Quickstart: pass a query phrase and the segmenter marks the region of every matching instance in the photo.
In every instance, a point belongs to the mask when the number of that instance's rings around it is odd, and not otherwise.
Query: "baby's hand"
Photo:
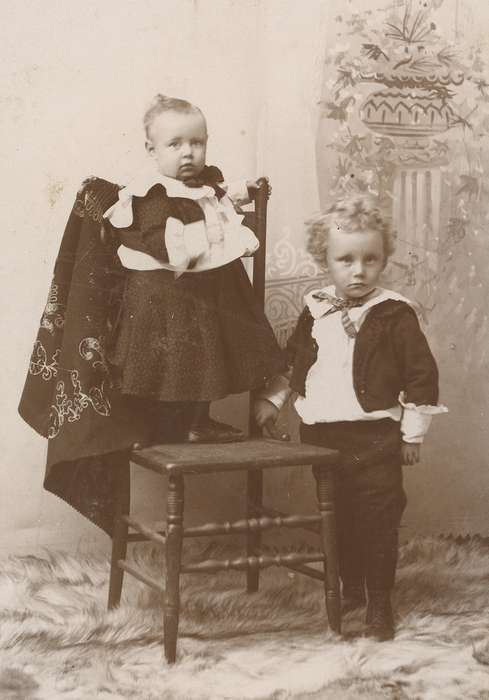
[[[247,180],[246,185],[250,195],[250,198],[253,198],[255,191],[260,188],[260,183],[264,180],[267,184],[267,197],[270,198],[272,191],[272,189],[269,183],[268,177],[264,176],[258,178],[255,180]]]
[[[286,433],[280,433],[276,426],[279,410],[273,403],[265,399],[257,399],[254,404],[253,410],[255,419],[259,427],[266,429],[272,438],[279,440],[286,441],[290,440],[290,436]]]
[[[402,443],[401,451],[402,459],[404,465],[413,465],[420,462],[420,445],[417,443]]]

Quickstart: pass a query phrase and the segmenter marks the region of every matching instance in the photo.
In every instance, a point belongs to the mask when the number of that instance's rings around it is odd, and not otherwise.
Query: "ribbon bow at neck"
[[[323,315],[323,317],[327,316],[338,311],[341,312],[341,320],[345,331],[349,337],[354,338],[356,337],[357,333],[355,326],[348,313],[348,309],[362,306],[371,296],[372,292],[358,299],[343,299],[332,295],[324,291],[319,291],[311,295],[313,298],[320,301],[326,301],[332,306]]]

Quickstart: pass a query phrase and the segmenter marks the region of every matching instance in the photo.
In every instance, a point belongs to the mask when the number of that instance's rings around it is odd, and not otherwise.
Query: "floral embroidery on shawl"
[[[65,321],[64,310],[65,306],[58,301],[59,286],[53,282],[50,289],[47,302],[40,322],[40,327],[46,329],[51,335],[54,334],[55,328],[63,328]]]
[[[104,391],[106,379],[109,373],[103,350],[103,339],[88,337],[82,340],[79,345],[79,353],[82,358],[90,363],[94,369],[99,368],[105,376],[99,385],[90,386],[87,392],[83,392],[78,370],[73,369],[68,370],[71,386],[63,380],[58,381],[56,385],[55,403],[51,405],[50,416],[50,423],[47,436],[50,440],[58,435],[66,420],[70,423],[79,420],[83,411],[90,407],[102,416],[109,416],[111,408],[110,402]],[[58,376],[58,359],[61,349],[57,349],[48,364],[47,351],[38,339],[34,346],[34,350],[28,371],[32,375],[40,375],[43,380],[48,381]]]
[[[83,411],[89,407],[102,416],[109,416],[111,409],[110,401],[104,392],[105,386],[105,377],[101,382],[99,386],[95,385],[90,387],[84,393],[79,377],[79,371],[72,368],[69,372],[70,384],[61,379],[56,385],[55,403],[51,407],[48,438],[52,439],[58,435],[66,420],[71,423],[79,420]],[[84,338],[79,344],[79,353],[82,358],[90,362],[94,369],[101,368],[105,376],[109,374],[103,351],[103,343],[101,339],[91,338]],[[94,360],[98,354],[99,359]]]
[[[34,344],[34,347],[29,366],[29,374],[36,376],[36,375],[40,375],[43,380],[48,381],[57,376],[58,368],[58,359],[61,351],[60,348],[56,349],[49,362],[48,359],[46,350],[40,341],[36,340]]]

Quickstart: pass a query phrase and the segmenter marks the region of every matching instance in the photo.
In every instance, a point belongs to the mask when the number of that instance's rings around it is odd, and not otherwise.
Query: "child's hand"
[[[255,191],[259,189],[261,180],[266,181],[267,185],[267,197],[269,198],[272,193],[272,189],[269,183],[268,177],[264,176],[258,178],[255,180],[247,180],[246,185],[250,195],[250,198],[253,198]]]
[[[254,404],[253,410],[255,419],[259,427],[265,428],[272,438],[279,440],[286,441],[290,440],[290,436],[286,433],[280,433],[276,426],[279,410],[273,403],[265,399],[257,399]]]
[[[280,410],[271,402],[266,399],[258,399],[254,402],[253,411],[255,419],[259,427],[263,428],[268,422],[274,424],[276,421]]]
[[[413,465],[420,462],[420,445],[417,443],[403,443],[401,448],[402,460],[404,465]]]

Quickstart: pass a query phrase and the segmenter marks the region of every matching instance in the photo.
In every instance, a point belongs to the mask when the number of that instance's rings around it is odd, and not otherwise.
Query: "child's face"
[[[346,232],[339,230],[334,230],[329,232],[327,256],[328,267],[338,296],[348,299],[354,299],[363,297],[375,288],[381,273],[386,264],[382,235],[377,231],[369,230],[357,232]]]
[[[204,168],[206,156],[207,132],[205,119],[200,112],[182,113],[171,111],[166,111],[156,116],[149,128],[149,137],[146,143],[146,148],[149,154],[156,159],[158,171],[163,175],[180,180],[186,180],[198,176]]]

